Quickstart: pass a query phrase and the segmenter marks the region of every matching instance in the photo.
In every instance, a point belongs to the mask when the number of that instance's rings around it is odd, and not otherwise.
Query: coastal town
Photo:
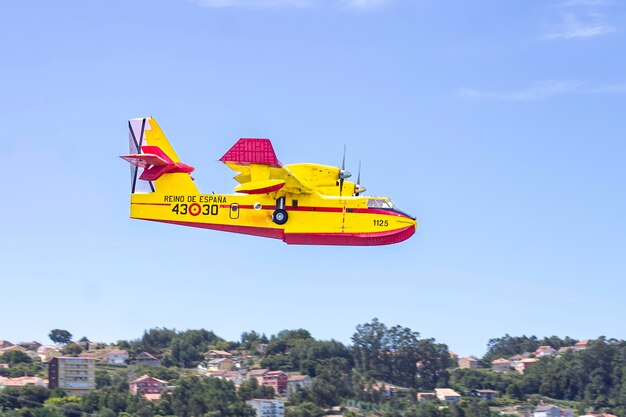
[[[423,382],[410,386],[393,381],[375,378],[375,373],[371,372],[372,378],[360,385],[355,382],[354,369],[360,366],[358,358],[343,371],[336,366],[327,366],[333,361],[339,363],[338,358],[326,357],[312,368],[306,363],[297,370],[285,361],[305,344],[316,349],[328,349],[328,342],[312,340],[306,331],[286,331],[269,339],[252,331],[253,338],[237,343],[215,339],[213,343],[191,344],[197,352],[202,351],[195,361],[187,361],[181,356],[175,358],[172,340],[179,336],[174,331],[153,329],[152,334],[171,339],[160,344],[161,348],[155,348],[154,344],[122,341],[115,343],[93,342],[85,338],[73,342],[67,336],[63,343],[43,344],[36,341],[24,342],[0,340],[0,411],[8,413],[12,404],[16,409],[40,408],[67,415],[65,406],[79,404],[94,393],[115,385],[114,380],[122,378],[122,386],[128,396],[139,400],[153,411],[165,403],[170,408],[174,397],[180,394],[180,384],[186,378],[196,378],[189,381],[217,381],[238,394],[251,416],[278,417],[302,415],[368,416],[383,415],[395,404],[401,403],[454,413],[462,407],[483,407],[482,411],[474,412],[477,417],[495,415],[525,417],[570,417],[579,416],[612,417],[608,407],[598,408],[582,402],[570,402],[539,395],[527,395],[517,392],[515,386],[531,369],[572,357],[594,346],[600,346],[598,341],[583,340],[564,346],[539,345],[535,350],[494,357],[487,361],[477,357],[461,357],[448,350],[444,352],[445,368],[437,381],[430,384]],[[332,399],[321,399],[319,391],[344,389],[332,379],[345,379],[346,375],[353,379],[348,384],[351,390]],[[40,403],[22,401],[20,391],[37,387],[45,399]],[[501,381],[518,381],[506,384],[506,389],[497,389],[502,383],[466,383],[467,378]],[[427,367],[424,358],[413,363],[419,380],[420,370]],[[337,342],[331,341],[339,347],[338,357],[349,351]],[[385,355],[395,357],[400,353],[390,349]],[[329,386],[323,389],[322,378],[328,379]],[[185,413],[170,410],[173,416]],[[123,415],[121,410],[114,410],[115,415]],[[303,404],[313,409],[304,411]],[[155,411],[144,415],[160,415]]]

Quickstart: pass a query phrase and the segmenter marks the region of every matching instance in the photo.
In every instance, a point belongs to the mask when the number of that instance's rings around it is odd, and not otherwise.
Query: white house
[[[492,370],[495,372],[505,372],[511,369],[511,362],[507,359],[501,358],[497,358],[499,359],[496,359],[491,362],[492,366]]]
[[[536,350],[535,355],[538,357],[551,356],[555,356],[556,354],[556,350],[550,346],[538,346],[540,347]]]
[[[537,407],[533,413],[533,417],[573,417],[573,410],[569,409],[561,409],[555,406],[551,405],[542,405]]]
[[[312,380],[310,376],[306,375],[293,375],[288,378],[287,385],[287,392],[289,396],[299,389],[304,389],[309,388],[312,384]]]
[[[458,402],[461,398],[461,395],[455,391],[451,389],[447,388],[436,388],[435,393],[438,399],[443,402],[450,403]]]
[[[462,357],[457,360],[458,367],[462,369],[477,369],[479,366],[479,362],[477,359],[470,357]]]
[[[126,364],[129,358],[129,356],[128,352],[124,350],[115,349],[110,352],[109,353],[107,357],[107,363],[111,365],[122,365]]]
[[[54,346],[42,346],[37,349],[37,353],[39,358],[42,363],[44,363],[48,362],[54,357],[62,356],[62,354],[58,348]]]
[[[517,364],[515,368],[518,372],[523,374],[528,367],[531,366],[537,362],[538,362],[538,359],[532,358],[527,358],[523,359]]]
[[[284,401],[268,399],[252,399],[245,402],[256,410],[256,417],[284,417]]]
[[[575,352],[576,351],[583,350],[587,348],[590,344],[589,340],[584,340],[577,342],[573,347]]]

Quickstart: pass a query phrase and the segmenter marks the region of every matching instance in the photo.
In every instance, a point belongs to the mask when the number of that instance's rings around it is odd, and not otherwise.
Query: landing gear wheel
[[[274,223],[281,225],[285,224],[287,222],[288,218],[288,214],[286,210],[282,209],[276,209],[273,213],[272,219]]]

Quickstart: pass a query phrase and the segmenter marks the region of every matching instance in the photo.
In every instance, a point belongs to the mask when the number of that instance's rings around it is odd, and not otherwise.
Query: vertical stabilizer
[[[131,193],[157,193],[161,194],[172,193],[199,193],[190,174],[194,168],[182,163],[155,119],[151,118],[138,118],[129,120],[128,124],[129,134],[129,154],[121,157],[131,163]]]

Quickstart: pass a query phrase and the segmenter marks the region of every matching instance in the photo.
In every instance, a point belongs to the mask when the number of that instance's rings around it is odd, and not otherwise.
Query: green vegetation
[[[539,346],[550,346],[555,349],[573,345],[579,341],[568,337],[562,339],[556,336],[547,337],[540,340],[535,336],[526,337],[528,336],[514,337],[507,334],[503,337],[499,338],[490,339],[487,346],[488,350],[486,354],[483,358],[483,362],[487,367],[492,360],[501,357],[508,357],[525,352],[535,352]]]
[[[569,350],[556,357],[544,357],[527,369],[523,375],[514,372],[496,373],[483,369],[476,370],[458,369],[451,371],[450,385],[462,392],[468,392],[473,389],[493,389],[502,392],[510,399],[523,400],[535,398],[539,395],[552,400],[566,401],[571,407],[576,408],[571,404],[579,404],[581,409],[590,408],[597,410],[610,410],[615,415],[626,415],[626,341],[606,340],[602,337],[590,343],[588,348],[578,351]],[[506,349],[490,342],[491,348],[486,357],[503,356],[502,352],[512,352],[511,355],[523,352],[536,344],[515,343],[516,347],[509,351],[510,342],[520,338],[512,338],[508,335],[501,339],[494,339],[505,345]],[[573,344],[575,340],[567,338],[568,342]],[[537,338],[523,338],[532,341]],[[501,353],[493,356],[494,352]],[[540,344],[546,343],[544,339]]]
[[[69,343],[72,339],[72,335],[69,331],[61,329],[54,329],[50,331],[49,336],[50,340],[57,344],[62,344]]]
[[[535,404],[546,402],[573,409],[579,414],[592,410],[626,416],[626,342],[600,337],[582,350],[569,350],[556,357],[542,357],[522,374],[514,371],[497,373],[488,368],[492,359],[533,351],[539,346],[568,347],[577,343],[574,339],[553,337],[541,339],[534,336],[515,337],[507,335],[489,341],[487,354],[481,359],[484,369],[458,369],[450,357],[447,346],[432,339],[421,338],[419,333],[402,326],[388,326],[375,319],[357,326],[350,347],[334,340],[317,340],[305,329],[285,330],[269,337],[254,331],[244,332],[240,341],[227,341],[204,329],[181,331],[164,328],[149,329],[137,340],[117,342],[118,347],[129,350],[131,360],[144,351],[157,356],[165,366],[133,365],[129,367],[98,365],[96,372],[96,389],[80,397],[67,397],[64,392],[37,386],[0,389],[0,416],[41,417],[76,416],[85,413],[108,417],[124,416],[206,416],[247,417],[255,414],[245,401],[254,398],[275,398],[275,390],[252,379],[244,380],[238,388],[228,380],[199,376],[195,367],[210,349],[230,351],[244,367],[266,368],[312,377],[310,388],[295,390],[286,401],[286,416],[320,417],[331,407],[342,406],[344,416],[413,417],[494,417],[513,406],[523,406],[526,414]],[[43,367],[22,351],[9,351],[0,356],[0,362],[11,366],[0,370],[2,376],[42,375]],[[129,393],[129,381],[141,375],[149,375],[167,382],[172,387],[157,403]],[[416,392],[449,386],[464,395],[460,403],[443,406],[439,403],[417,403]],[[499,397],[488,402],[470,396],[475,389],[493,389],[500,393]],[[79,345],[68,343],[66,353],[81,354]],[[71,337],[56,328],[55,337]]]
[[[23,352],[19,350],[13,350],[3,353],[0,357],[0,363],[5,363],[12,366],[19,364],[29,364],[33,362],[30,356]]]
[[[357,326],[357,332],[352,336],[353,346],[352,350],[357,370],[368,378],[381,380],[405,387],[428,389],[447,384],[448,374],[445,370],[452,365],[450,359],[447,345],[437,343],[432,339],[419,339],[419,334],[401,326],[389,327],[375,319],[370,323]]]
[[[78,356],[83,350],[77,343],[71,342],[66,345],[64,349],[64,354],[70,356]]]
[[[13,378],[25,376],[44,376],[44,367],[39,363],[34,362],[33,359],[22,351],[16,350],[6,352],[0,356],[0,363],[8,364],[10,368],[0,368],[0,376],[5,377]]]

